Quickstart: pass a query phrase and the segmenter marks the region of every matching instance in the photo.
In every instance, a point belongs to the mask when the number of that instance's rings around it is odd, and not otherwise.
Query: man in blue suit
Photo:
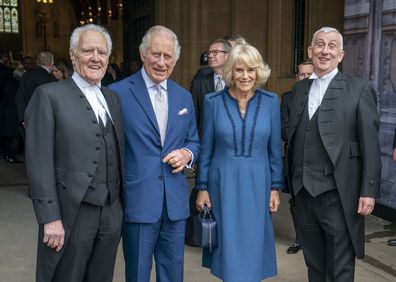
[[[139,72],[119,82],[110,85],[111,89],[117,92],[120,98],[126,140],[125,151],[125,224],[123,236],[126,281],[149,281],[153,254],[156,262],[157,281],[183,282],[183,273],[185,221],[189,215],[188,196],[188,185],[183,170],[186,166],[190,166],[199,153],[199,140],[197,132],[193,102],[190,93],[169,78],[180,55],[180,45],[174,32],[164,26],[153,26],[146,33],[139,48],[143,66]]]

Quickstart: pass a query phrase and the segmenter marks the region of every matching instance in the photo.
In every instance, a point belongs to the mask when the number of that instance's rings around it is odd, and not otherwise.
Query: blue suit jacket
[[[158,221],[162,214],[165,191],[168,215],[171,220],[180,220],[189,217],[188,194],[189,190],[187,180],[183,172],[173,174],[171,166],[162,162],[163,158],[173,150],[184,148],[189,149],[197,159],[199,152],[199,141],[192,98],[189,92],[171,80],[167,79],[168,103],[168,121],[166,138],[162,147],[159,130],[154,111],[141,71],[121,81],[110,85],[109,88],[118,93],[120,101],[125,133],[125,192],[124,196],[125,206],[125,221],[140,223],[153,223]]]

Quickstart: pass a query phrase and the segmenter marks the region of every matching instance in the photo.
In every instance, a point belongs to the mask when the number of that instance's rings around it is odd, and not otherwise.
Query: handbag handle
[[[205,205],[204,203],[203,212],[203,218],[205,218],[210,217],[208,218],[212,219],[212,216],[209,208],[206,203]]]

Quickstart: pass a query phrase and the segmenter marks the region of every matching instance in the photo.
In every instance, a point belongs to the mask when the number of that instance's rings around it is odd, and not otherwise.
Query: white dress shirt
[[[157,95],[158,91],[157,86],[156,88],[157,83],[156,83],[153,81],[151,79],[147,74],[144,69],[143,67],[142,70],[142,76],[149,94],[150,100],[155,113],[155,96]],[[167,80],[165,80],[160,83],[159,84],[161,87],[161,92],[163,96],[164,94],[164,98],[166,101],[167,104],[168,102],[168,97],[167,84]]]
[[[313,82],[309,92],[308,103],[308,109],[309,119],[311,120],[312,117],[320,105],[323,99],[325,93],[331,81],[338,72],[338,68],[335,68],[334,70],[320,78],[314,73],[309,77],[309,79],[313,79]]]
[[[74,72],[72,76],[72,78],[79,88],[83,93],[87,99],[90,105],[94,112],[98,122],[99,122],[99,112],[104,108],[111,120],[112,121],[111,115],[106,101],[100,89],[101,89],[101,83],[94,85],[91,84],[85,80],[76,72]]]
[[[147,90],[148,91],[152,106],[155,113],[155,95],[157,95],[158,90],[155,82],[151,80],[151,79],[147,74],[145,71],[144,66],[141,70],[142,76],[146,86]],[[168,101],[167,80],[165,80],[158,84],[161,86],[161,91],[163,95],[165,95],[166,102],[168,103]],[[194,157],[193,153],[187,148],[180,148],[183,149],[189,152],[191,156],[191,161],[187,164],[186,168],[191,168],[193,163]]]

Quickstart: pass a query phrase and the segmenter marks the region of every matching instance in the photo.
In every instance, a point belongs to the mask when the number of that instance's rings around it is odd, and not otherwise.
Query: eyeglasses
[[[227,51],[214,49],[214,50],[207,51],[207,55],[209,56],[212,52],[213,56],[215,56],[220,53],[228,53]]]

